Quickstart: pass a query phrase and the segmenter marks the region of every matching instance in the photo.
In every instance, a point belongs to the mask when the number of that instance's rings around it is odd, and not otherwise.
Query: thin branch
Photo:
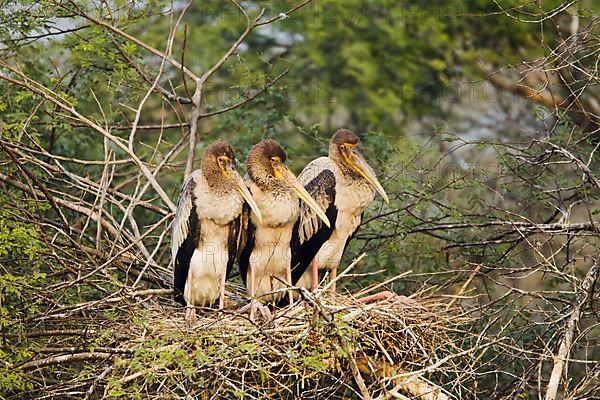
[[[79,113],[72,105],[52,91],[37,82],[31,80],[21,72],[8,65],[4,61],[0,60],[0,66],[20,76],[23,80],[15,79],[6,75],[0,75],[0,79],[5,80],[16,85],[24,87],[45,98],[76,117],[79,121],[83,122],[109,139],[116,145],[128,154],[145,176],[166,205],[174,212],[176,208],[174,204],[162,188],[148,168],[128,147],[121,139],[113,135],[95,122]]]
[[[226,62],[255,27],[257,20],[265,13],[263,8],[256,20],[251,22],[243,8],[234,1],[233,2],[241,11],[247,19],[247,24],[245,29],[238,38],[215,64],[199,78],[195,79],[196,86],[194,94],[192,97],[193,109],[190,116],[190,128],[188,152],[185,169],[184,176],[187,177],[192,173],[197,141],[197,135],[199,120],[201,116],[201,106],[203,86],[206,81]]]
[[[77,11],[78,15],[94,23],[107,29],[145,49],[151,53],[169,62],[175,68],[183,70],[191,79],[195,81],[200,78],[186,67],[182,65],[176,60],[153,47],[118,28],[102,20],[84,12],[79,6],[72,1],[70,1]]]
[[[30,361],[16,367],[22,371],[26,371],[43,367],[65,363],[86,361],[99,360],[107,360],[115,355],[111,353],[95,352],[86,352],[82,353],[51,356],[43,359]]]
[[[592,298],[592,289],[597,279],[600,272],[600,264],[595,263],[588,271],[577,292],[576,301],[571,311],[557,355],[554,358],[554,363],[546,393],[545,400],[555,400],[557,397],[558,390],[563,372],[567,375],[568,371],[566,365],[569,358],[575,330],[581,315],[581,309],[588,300]]]
[[[267,83],[267,84],[250,96],[237,103],[231,105],[216,111],[200,114],[199,118],[205,118],[221,114],[238,108],[250,102],[258,97],[267,90],[273,86],[281,79],[289,73],[290,69],[286,69],[286,70],[272,80]]]

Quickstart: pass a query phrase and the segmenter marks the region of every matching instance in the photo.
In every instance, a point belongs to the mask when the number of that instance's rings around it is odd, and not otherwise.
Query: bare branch
[[[24,80],[18,80],[5,75],[0,75],[0,79],[5,80],[9,82],[26,88],[52,102],[62,109],[70,113],[80,121],[102,134],[110,140],[129,155],[145,176],[167,206],[174,212],[176,208],[172,201],[164,191],[148,168],[128,147],[121,139],[113,135],[95,122],[79,113],[75,108],[50,90],[39,84],[31,80],[22,73],[0,60],[0,66],[20,76]]]
[[[564,370],[565,376],[568,372],[567,367],[567,363],[573,340],[575,329],[579,321],[581,314],[581,309],[584,305],[592,296],[592,289],[597,279],[600,272],[600,264],[595,263],[588,271],[577,292],[576,300],[571,312],[566,326],[564,332],[557,355],[554,358],[554,365],[551,374],[546,392],[545,400],[555,400],[557,397],[558,390]]]
[[[43,359],[30,361],[20,365],[17,368],[21,370],[26,371],[43,367],[71,362],[75,362],[95,360],[107,360],[115,355],[111,353],[95,352],[84,352],[82,353],[70,354],[51,356]]]
[[[97,25],[105,28],[133,43],[143,48],[162,59],[166,60],[174,67],[182,70],[194,81],[199,78],[190,70],[186,67],[180,64],[178,61],[164,53],[118,28],[96,17],[86,13],[77,5],[70,0],[70,4],[74,6],[80,16],[92,22]]]

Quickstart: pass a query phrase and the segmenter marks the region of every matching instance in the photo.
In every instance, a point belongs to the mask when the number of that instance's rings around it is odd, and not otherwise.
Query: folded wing
[[[335,196],[336,180],[332,161],[327,157],[321,157],[308,164],[299,176],[299,180],[304,184],[305,188],[325,213],[331,223],[330,228],[326,226],[313,210],[301,203],[300,217],[294,228],[292,240],[292,280],[294,284],[299,280],[321,247],[330,237],[335,227],[337,216],[337,210],[335,206]]]

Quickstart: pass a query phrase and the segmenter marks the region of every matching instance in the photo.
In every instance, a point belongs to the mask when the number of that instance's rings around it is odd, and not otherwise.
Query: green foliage
[[[24,217],[21,213],[31,207],[18,201],[22,209],[14,208],[14,200],[7,194],[2,194],[0,200],[0,335],[4,337],[9,334],[23,339],[24,330],[23,320],[30,315],[37,313],[41,307],[41,301],[31,297],[30,290],[46,283],[46,274],[40,271],[39,253],[43,248],[38,227],[25,219],[15,217]],[[33,384],[24,372],[14,368],[13,365],[27,360],[33,355],[27,343],[22,339],[20,346],[0,346],[0,399],[4,399],[3,393],[15,393],[31,389]]]
[[[36,258],[37,253],[41,248],[41,244],[38,239],[39,237],[39,230],[36,226],[24,221],[17,221],[11,218],[8,210],[4,209],[0,211],[0,259],[28,260],[30,261]],[[0,205],[4,202],[0,199]]]
[[[32,389],[33,385],[26,373],[22,372],[11,367],[10,363],[15,361],[22,360],[29,358],[31,354],[28,352],[24,352],[17,355],[8,355],[7,353],[0,349],[0,399],[5,400],[3,399],[9,398],[3,395],[3,393],[15,393],[24,392]]]
[[[45,282],[46,274],[33,272],[29,275],[14,275],[10,273],[4,273],[0,275],[0,331],[2,335],[11,334],[21,338],[24,333],[22,322],[24,318],[39,311],[40,307],[40,301],[31,301],[28,291]],[[30,359],[33,353],[27,344],[22,342],[21,345],[0,348],[0,399],[4,399],[2,393],[15,393],[32,389],[33,385],[27,374],[12,366]],[[0,254],[0,268],[5,262],[5,258]],[[12,251],[17,250],[18,246],[12,246]]]
[[[382,0],[373,2],[351,1],[336,1],[312,4],[295,23],[283,23],[283,28],[290,32],[301,30],[304,39],[295,44],[292,55],[296,71],[303,79],[303,95],[294,109],[308,111],[313,119],[319,120],[341,108],[349,111],[349,125],[358,130],[374,129],[399,134],[399,123],[403,118],[434,113],[436,104],[452,79],[478,74],[474,65],[480,55],[485,62],[506,61],[507,57],[516,60],[516,54],[539,49],[531,38],[538,33],[535,24],[517,23],[509,17],[498,13],[498,5],[485,1],[449,1],[437,2],[419,1],[408,4]],[[327,96],[309,96],[317,88]],[[519,2],[514,1],[500,6],[509,8]],[[545,2],[543,6],[549,9],[556,5]],[[544,11],[522,9],[522,13]]]

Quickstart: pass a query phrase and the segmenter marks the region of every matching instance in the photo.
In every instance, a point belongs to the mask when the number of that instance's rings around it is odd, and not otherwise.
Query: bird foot
[[[250,302],[238,310],[239,314],[245,313],[249,313],[249,317],[252,322],[255,322],[256,311],[258,311],[266,322],[270,322],[273,320],[273,316],[269,308],[258,301],[259,300],[252,299]]]
[[[196,322],[196,310],[194,306],[186,306],[185,315],[185,319],[188,324],[191,325]]]

